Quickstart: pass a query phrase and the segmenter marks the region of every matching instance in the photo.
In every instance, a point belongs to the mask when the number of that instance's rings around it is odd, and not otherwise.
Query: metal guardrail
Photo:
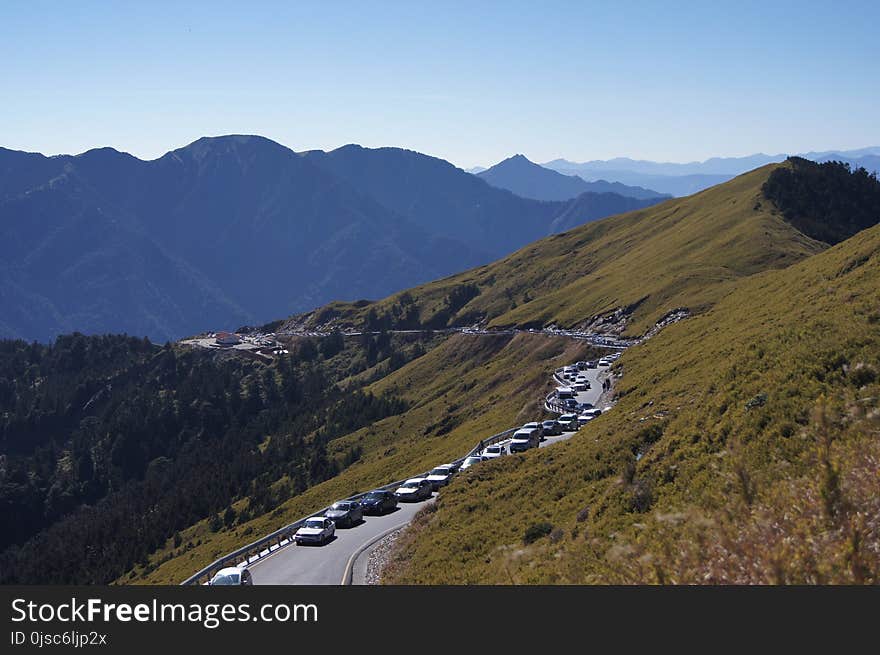
[[[258,561],[263,557],[276,552],[280,549],[293,543],[293,536],[297,529],[310,517],[324,514],[331,507],[327,506],[275,531],[216,560],[182,582],[181,586],[199,584],[202,579],[209,580],[216,571],[228,566],[248,565],[253,563],[253,557]],[[452,461],[451,464],[458,466],[468,457],[478,454],[487,446],[502,441],[519,428],[512,428],[482,440],[463,457]],[[425,472],[375,488],[382,490],[390,490],[398,487],[409,478],[426,476],[429,472]],[[344,499],[350,501],[359,499],[365,496],[367,492],[363,492]]]

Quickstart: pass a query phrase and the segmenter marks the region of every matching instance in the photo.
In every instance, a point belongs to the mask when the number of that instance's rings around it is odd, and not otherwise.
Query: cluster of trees
[[[328,457],[328,441],[407,408],[399,398],[374,396],[355,386],[342,391],[338,382],[370,366],[371,359],[395,356],[399,362],[425,353],[420,343],[395,344],[389,335],[346,340],[340,337],[300,340],[288,355],[269,364],[245,357],[164,346],[125,336],[85,336],[76,334],[58,338],[52,346],[14,341],[0,341],[0,535],[0,583],[106,583],[126,572],[182,529],[206,517],[228,515],[229,504],[247,497],[246,511],[253,516],[270,510],[288,497],[333,476],[361,456],[352,451],[337,459]],[[291,482],[287,486],[272,485],[285,476]]]
[[[772,172],[763,188],[763,194],[775,203],[789,223],[808,236],[832,245],[844,240],[880,221],[880,182],[875,175],[862,168],[852,170],[848,163],[836,162],[818,163],[798,157],[789,157],[789,167],[781,167]]]
[[[480,294],[480,288],[471,282],[454,286],[444,297],[442,306],[432,315],[423,319],[421,315],[420,306],[409,292],[402,293],[396,301],[386,312],[378,313],[374,307],[368,311],[364,323],[365,329],[373,331],[423,329],[441,329],[456,325],[465,325],[479,320],[482,316],[476,313],[470,313],[455,320],[456,316],[461,309]]]

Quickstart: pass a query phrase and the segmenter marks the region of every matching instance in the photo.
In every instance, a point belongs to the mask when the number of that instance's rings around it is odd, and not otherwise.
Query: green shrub
[[[526,529],[523,538],[524,545],[528,545],[533,543],[539,539],[550,534],[553,530],[552,524],[545,522],[541,522],[533,525]]]

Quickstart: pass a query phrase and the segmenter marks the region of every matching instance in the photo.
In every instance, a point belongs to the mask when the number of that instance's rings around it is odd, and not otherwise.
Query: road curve
[[[290,545],[250,565],[255,584],[302,585],[334,585],[342,584],[347,565],[353,554],[366,544],[391,528],[410,521],[416,512],[429,501],[416,503],[400,503],[396,511],[380,516],[366,516],[364,522],[352,528],[337,528],[334,540],[323,546],[308,546]]]
[[[335,539],[323,546],[300,546],[291,544],[249,565],[255,585],[336,585],[343,584],[349,562],[355,554],[361,552],[360,557],[367,556],[371,549],[363,547],[390,529],[409,522],[418,510],[430,501],[426,500],[418,503],[400,503],[397,510],[382,516],[367,516],[361,524],[352,528],[337,529]],[[584,371],[591,384],[591,389],[577,394],[577,400],[595,405],[602,391],[601,380],[608,374],[606,367]],[[539,446],[544,448],[571,437],[576,432],[566,432],[558,436],[548,436]]]

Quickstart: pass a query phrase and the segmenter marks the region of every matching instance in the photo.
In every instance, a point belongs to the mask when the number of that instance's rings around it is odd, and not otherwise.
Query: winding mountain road
[[[371,544],[393,529],[408,524],[419,509],[430,500],[417,503],[399,503],[398,510],[382,516],[366,516],[362,524],[346,529],[337,529],[335,538],[323,546],[301,546],[290,544],[249,565],[255,585],[333,585],[346,584],[355,558],[367,553]],[[590,381],[591,389],[577,394],[577,401],[585,403],[596,404],[602,392],[602,381],[607,375],[608,368],[587,369],[584,373]],[[571,437],[577,432],[565,432],[561,435],[547,437],[539,446],[545,448]],[[588,429],[589,424],[582,429]]]

